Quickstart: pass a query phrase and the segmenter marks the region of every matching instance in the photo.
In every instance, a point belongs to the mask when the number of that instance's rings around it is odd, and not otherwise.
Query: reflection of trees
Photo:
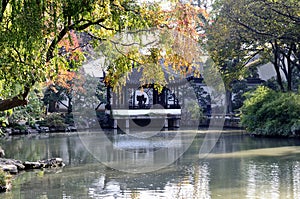
[[[299,171],[300,167],[300,163],[297,161],[290,163],[288,160],[280,164],[273,161],[269,161],[265,159],[261,161],[255,161],[251,160],[245,162],[245,166],[243,172],[243,177],[246,182],[246,194],[247,198],[256,198],[263,195],[266,198],[271,198],[277,199],[282,198],[283,194],[286,198],[294,198],[292,199],[300,198],[300,173]]]
[[[13,138],[10,138],[9,142],[2,141],[2,143],[1,144],[5,151],[6,155],[7,158],[11,158],[23,160],[33,161],[46,158],[48,144],[45,141],[41,142],[37,142],[33,141],[30,137],[23,138],[17,137],[16,138],[12,137]]]
[[[185,171],[185,174],[182,176],[175,176],[177,177],[176,181],[172,183],[168,182],[165,187],[167,198],[177,198],[179,199],[184,198],[188,198],[207,199],[211,198],[210,185],[210,168],[208,163],[206,162],[202,162],[204,163],[195,163],[189,167],[188,171]]]
[[[40,134],[32,137],[15,137],[0,141],[1,146],[7,151],[8,156],[20,157],[24,159],[34,158],[34,160],[57,155],[62,156],[68,166],[61,170],[51,170],[28,172],[21,174],[14,182],[13,190],[9,198],[38,198],[42,196],[50,198],[82,198],[98,198],[116,195],[121,198],[143,198],[150,195],[154,198],[160,197],[175,198],[212,198],[217,195],[221,195],[225,198],[229,198],[231,193],[236,196],[253,198],[262,196],[262,194],[269,198],[278,198],[283,197],[296,199],[300,198],[300,163],[297,158],[297,154],[279,157],[260,156],[262,152],[257,148],[258,154],[252,157],[240,156],[215,158],[195,161],[195,156],[199,151],[199,144],[203,137],[198,137],[183,157],[174,164],[163,169],[154,172],[142,174],[133,174],[120,172],[97,163],[93,164],[95,160],[85,149],[77,135],[45,135]],[[233,152],[240,152],[259,147],[291,146],[291,140],[276,140],[254,139],[248,136],[232,135],[223,135],[212,153],[216,155],[229,155]],[[279,147],[276,152],[280,153]]]
[[[0,145],[5,149],[6,157],[11,158],[30,161],[34,161],[56,157],[61,157],[67,165],[77,165],[81,163],[90,162],[94,162],[93,158],[82,144],[77,134],[67,136],[63,135],[56,135],[40,134],[30,136],[22,137],[12,137],[7,140],[1,140]]]

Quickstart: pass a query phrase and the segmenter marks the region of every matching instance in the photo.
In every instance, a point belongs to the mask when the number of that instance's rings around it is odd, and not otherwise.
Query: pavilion
[[[113,128],[118,128],[126,129],[144,126],[155,127],[155,125],[165,127],[165,128],[172,127],[178,128],[180,126],[181,112],[181,105],[178,99],[180,86],[188,81],[185,78],[180,81],[171,81],[159,92],[155,88],[154,83],[146,85],[141,85],[140,80],[142,76],[142,71],[137,71],[135,68],[129,76],[129,80],[119,93],[113,92],[111,87],[107,86],[107,97],[106,114],[109,114],[113,122]],[[168,79],[170,74],[165,71],[165,78]],[[153,125],[148,125],[152,122]]]

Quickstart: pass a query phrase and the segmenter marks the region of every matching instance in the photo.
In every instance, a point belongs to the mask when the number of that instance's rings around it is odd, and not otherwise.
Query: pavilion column
[[[123,105],[125,109],[128,109],[129,106],[128,101],[128,94],[129,90],[125,89],[124,90],[123,97],[124,95],[123,100]]]
[[[118,123],[117,119],[114,119],[114,129],[117,129],[118,125]]]
[[[174,122],[174,127],[179,128],[180,126],[180,119],[175,119]]]
[[[125,128],[128,129],[129,129],[129,119],[126,119],[125,124]]]
[[[168,119],[166,117],[164,123],[164,128],[168,128]]]
[[[133,104],[132,105],[134,109],[135,107],[135,101],[136,95],[135,97],[136,93],[136,90],[134,88],[133,97]]]
[[[111,105],[114,109],[116,105],[116,94],[113,92],[112,91],[111,98]]]
[[[178,99],[179,101],[179,89],[177,85],[176,87],[176,96],[174,96],[174,102],[176,100],[176,105],[180,104],[179,103]],[[182,100],[182,103],[184,103],[184,100]],[[177,98],[178,100],[175,99]]]
[[[164,90],[164,94],[165,96],[164,95],[165,101],[165,108],[168,108],[168,89],[166,89]]]

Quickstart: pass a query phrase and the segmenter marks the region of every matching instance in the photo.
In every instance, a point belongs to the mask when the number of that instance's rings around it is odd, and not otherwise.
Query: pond
[[[38,170],[22,173],[13,180],[13,187],[10,192],[1,194],[0,198],[66,198],[70,199],[87,198],[168,198],[240,198],[268,198],[272,199],[287,198],[300,199],[300,139],[255,138],[236,130],[228,130],[222,132],[213,149],[204,157],[199,157],[199,151],[205,140],[206,134],[202,132],[181,132],[181,138],[176,136],[177,132],[165,131],[150,140],[144,141],[129,138],[125,135],[111,132],[102,133],[90,132],[63,134],[43,134],[9,137],[0,140],[0,145],[5,149],[7,157],[23,160],[36,160],[54,157],[62,157],[66,165],[64,168],[47,170]],[[174,147],[165,146],[162,142],[168,142],[174,139],[176,140]],[[192,133],[193,143],[188,143],[188,139]],[[109,145],[103,136],[104,136],[114,144]],[[117,152],[111,148],[119,148]]]

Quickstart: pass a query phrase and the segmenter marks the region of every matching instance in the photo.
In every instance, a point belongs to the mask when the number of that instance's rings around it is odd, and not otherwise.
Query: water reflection
[[[189,172],[189,174],[182,178],[180,182],[174,183],[167,183],[164,189],[167,197],[165,198],[192,198],[207,199],[211,198],[210,185],[209,187],[210,179],[209,163],[205,162],[190,168],[188,174]]]
[[[281,172],[279,167],[278,164],[274,163],[270,165],[257,165],[255,162],[251,161],[248,164],[248,168],[246,172],[247,185],[246,190],[247,188],[247,193],[246,197],[249,198],[255,198],[259,197],[276,199],[280,198],[280,172]]]
[[[291,198],[295,199],[300,197],[300,166],[298,161],[292,161],[294,162],[285,161],[284,163],[276,162],[269,164],[271,162],[267,161],[256,162],[251,160],[247,162],[247,166],[244,177],[247,181],[246,186],[246,198],[270,198],[274,199],[279,198]]]
[[[67,165],[74,165],[82,164],[88,162],[97,162],[86,149],[76,134],[68,134],[70,135],[62,134],[32,134],[34,135],[22,136],[8,137],[0,140],[0,145],[5,149],[6,157],[11,157],[15,159],[33,161],[55,157],[61,157]]]
[[[292,185],[293,189],[293,192],[292,192],[294,196],[294,198],[300,198],[300,162],[298,161],[294,162],[293,161],[292,168],[292,179],[293,181],[292,180],[293,187]]]
[[[121,172],[110,168],[98,162],[86,149],[78,135],[57,135],[22,137],[17,137],[1,140],[0,143],[7,152],[7,156],[13,157],[24,160],[26,159],[33,160],[57,156],[63,157],[67,164],[66,168],[59,170],[51,170],[28,172],[21,174],[14,182],[13,190],[9,193],[1,194],[0,198],[93,198],[97,199],[104,198],[189,198],[197,199],[218,198],[251,198],[277,199],[281,198],[296,199],[300,198],[300,159],[299,155],[300,147],[299,140],[285,140],[254,138],[241,134],[223,134],[213,151],[206,159],[198,159],[198,153],[204,137],[203,135],[197,135],[191,146],[182,157],[172,164],[154,172],[134,174]],[[123,154],[107,154],[111,161],[145,159],[154,164],[158,157],[152,154],[156,145],[162,148],[155,139],[145,143],[137,142],[120,135],[111,135],[113,145],[109,146],[132,152],[132,156],[127,156]],[[159,154],[161,159],[172,157],[176,150],[174,146],[173,151]],[[87,134],[86,139],[92,140],[101,145],[100,141],[95,134]],[[178,141],[179,147],[185,143],[184,137]],[[97,149],[109,150],[102,145]]]
[[[172,163],[176,160],[187,150],[196,134],[194,133],[183,133],[179,131],[175,131],[173,132],[162,132],[155,136],[152,136],[148,138],[141,138],[125,134],[121,134],[107,135],[100,132],[95,132],[79,137],[85,146],[94,157],[106,166],[122,171],[133,173],[138,173],[151,172],[163,168]]]
[[[210,187],[209,185],[210,181],[209,163],[205,162],[189,167],[182,176],[174,171],[170,172],[155,174],[145,174],[140,176],[128,174],[125,178],[106,175],[102,175],[91,184],[89,188],[89,198],[168,198],[172,199],[177,198],[195,198],[204,199],[211,198]]]

